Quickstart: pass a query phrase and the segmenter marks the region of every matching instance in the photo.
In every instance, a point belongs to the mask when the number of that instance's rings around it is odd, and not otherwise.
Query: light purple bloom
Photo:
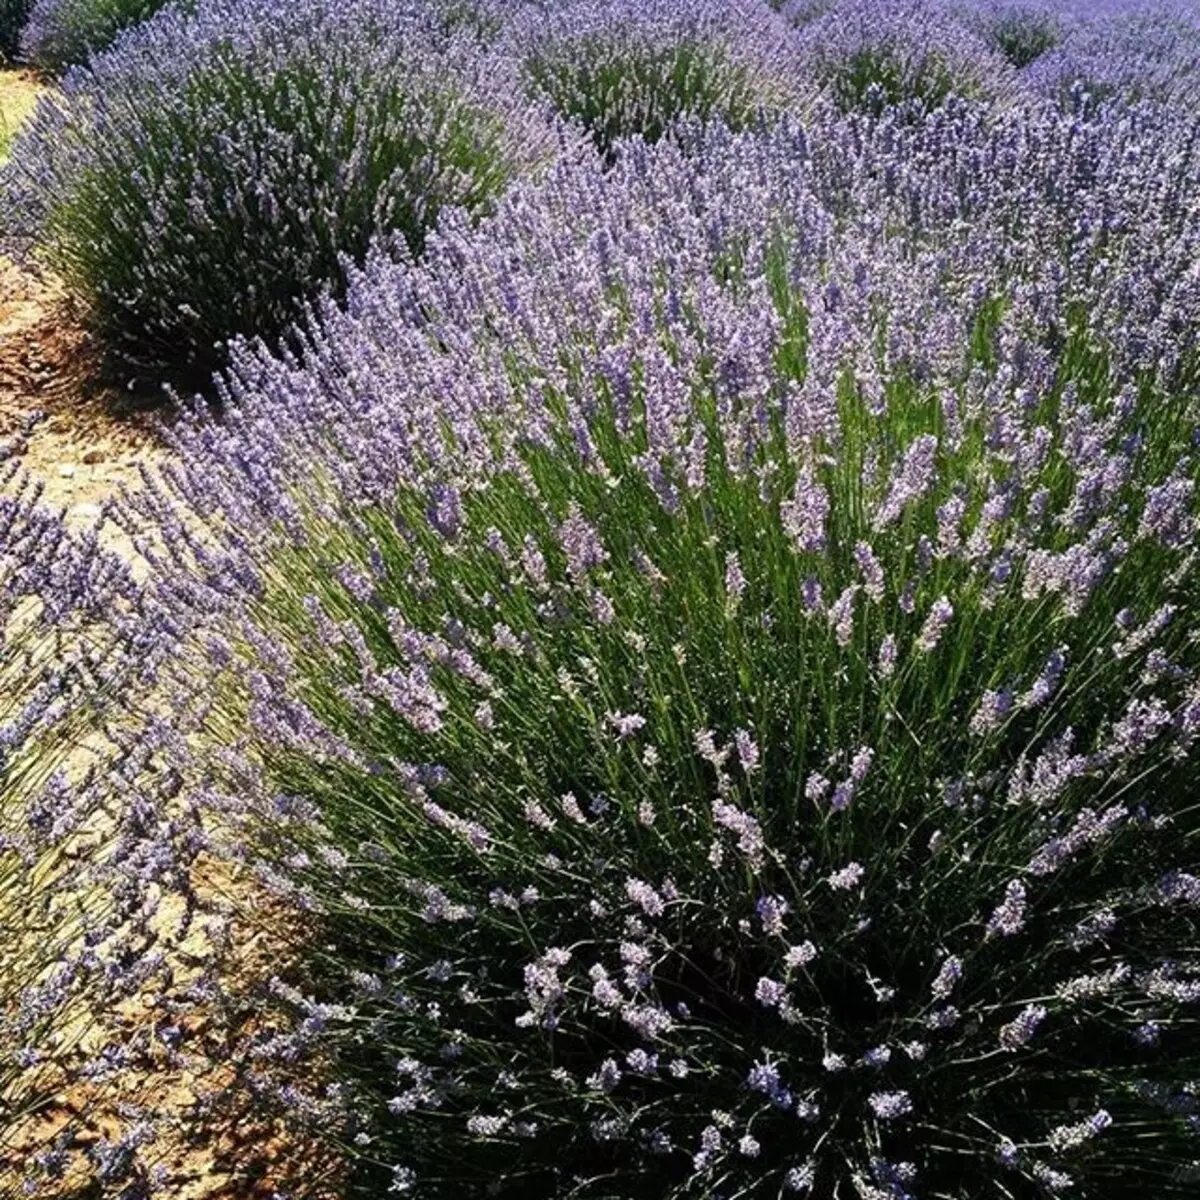
[[[906,1091],[899,1091],[874,1093],[868,1099],[868,1104],[873,1114],[879,1119],[885,1121],[896,1120],[913,1113],[913,1106],[911,1098]]]
[[[825,490],[815,478],[804,470],[798,476],[792,498],[780,505],[780,515],[784,528],[800,551],[815,553],[824,550],[826,537],[825,525],[830,509],[830,500]]]
[[[865,875],[865,871],[861,864],[852,861],[844,867],[832,873],[827,879],[830,887],[836,891],[850,890],[858,885]]]
[[[1000,1029],[999,1036],[1000,1045],[1006,1050],[1015,1051],[1023,1047],[1031,1040],[1048,1013],[1044,1005],[1030,1004],[1025,1007],[1019,1015]]]
[[[936,648],[945,629],[953,617],[955,611],[948,598],[943,595],[934,602],[918,637],[916,644],[919,651],[927,654]]]

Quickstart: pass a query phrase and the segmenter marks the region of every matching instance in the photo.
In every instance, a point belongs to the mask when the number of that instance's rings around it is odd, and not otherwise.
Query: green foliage
[[[567,52],[553,45],[529,57],[524,66],[533,92],[547,96],[559,113],[582,124],[602,153],[608,154],[617,140],[637,135],[650,144],[658,141],[675,121],[686,115],[705,121],[717,117],[734,130],[746,127],[754,116],[757,100],[745,69],[733,62],[721,45],[687,40],[660,45],[626,43],[617,48],[602,35],[592,35],[572,44]]]

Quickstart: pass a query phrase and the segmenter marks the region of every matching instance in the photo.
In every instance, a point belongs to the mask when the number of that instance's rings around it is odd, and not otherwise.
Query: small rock
[[[69,516],[80,521],[92,521],[98,519],[101,515],[102,511],[99,505],[91,503],[81,503],[72,507],[69,511]]]
[[[64,478],[73,478],[76,472],[76,468],[72,465],[64,465],[59,468],[59,475]]]
[[[98,449],[91,449],[84,453],[82,457],[82,463],[89,465],[93,465],[105,461],[105,456],[103,451]]]

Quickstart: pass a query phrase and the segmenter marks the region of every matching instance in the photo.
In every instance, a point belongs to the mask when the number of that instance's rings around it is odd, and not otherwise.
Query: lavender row
[[[234,855],[316,924],[307,970],[270,986],[294,1027],[259,1048],[263,1063],[313,1061],[317,1082],[261,1092],[341,1141],[354,1194],[660,1196],[1052,1192],[1186,1195],[1194,1183],[1197,963],[1186,947],[1197,901],[1190,778],[1200,724],[1194,610],[1197,559],[1196,156],[1188,125],[1154,104],[1093,115],[1021,110],[1000,118],[958,101],[921,123],[901,113],[739,135],[716,129],[557,167],[542,187],[516,186],[480,230],[448,213],[418,267],[376,254],[288,357],[240,345],[223,392],[226,420],[179,428],[180,464],[138,502],[147,518],[203,517],[210,540],[166,547],[198,640],[238,701],[212,728],[242,730],[223,782],[206,789]]]

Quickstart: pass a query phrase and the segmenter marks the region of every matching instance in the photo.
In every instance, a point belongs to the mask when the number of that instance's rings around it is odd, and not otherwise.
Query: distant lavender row
[[[145,20],[166,5],[167,0],[33,0],[20,39],[20,58],[46,72],[58,73],[73,65],[85,62],[89,57],[110,45],[122,31]]]
[[[240,333],[279,337],[322,288],[338,289],[344,262],[360,259],[373,238],[392,242],[400,253],[419,252],[424,233],[447,203],[477,210],[486,206],[514,174],[538,168],[560,145],[554,129],[533,106],[517,101],[501,60],[482,51],[470,34],[445,33],[430,5],[328,0],[208,0],[191,15],[169,8],[64,80],[62,93],[43,99],[0,178],[0,205],[8,250],[49,263],[77,297],[102,344],[127,375],[204,379],[221,360],[223,342]]]
[[[63,96],[46,97],[0,176],[0,222],[8,252],[48,263],[74,293],[123,381],[205,383],[234,335],[281,337],[324,287],[340,294],[344,263],[360,262],[373,238],[391,242],[395,253],[420,253],[425,233],[446,205],[484,211],[513,177],[538,169],[557,152],[580,150],[557,118],[583,129],[603,154],[622,136],[658,140],[677,120],[717,120],[736,130],[789,113],[823,121],[825,109],[878,112],[889,106],[915,120],[955,97],[982,101],[991,115],[1016,105],[1034,112],[1048,96],[1071,112],[1108,99],[1150,98],[1182,106],[1196,80],[1195,27],[1176,11],[1134,7],[1091,18],[996,6],[969,9],[940,0],[845,1],[828,7],[785,5],[780,15],[756,0],[501,5],[415,0],[394,6],[377,1],[204,0],[195,10],[169,8],[65,79]]]
[[[1064,102],[1076,86],[1094,100],[1153,97],[1186,106],[1200,91],[1200,25],[1195,7],[1186,0],[1114,0],[1110,3],[1075,3],[1070,0],[880,0],[787,0],[780,14],[795,23],[815,65],[842,102],[861,102],[873,83],[885,100],[938,99],[950,91],[996,96],[1011,101],[1023,92]]]
[[[260,1088],[294,1116],[340,1130],[354,1194],[679,1197],[974,1194],[1190,1195],[1195,1139],[1199,962],[1188,948],[1200,887],[1192,870],[1199,825],[1189,783],[1199,745],[1197,339],[1198,150],[1190,122],[1155,105],[1074,116],[1043,108],[997,111],[959,101],[919,124],[902,112],[738,136],[718,129],[555,169],[543,189],[518,184],[479,231],[448,215],[418,268],[377,255],[353,275],[344,309],[325,305],[302,360],[237,348],[222,423],[179,427],[180,462],[140,509],[177,531],[176,509],[207,521],[204,548],[172,534],[164,589],[206,629],[196,643],[246,704],[213,715],[245,732],[205,797],[264,883],[318,921],[307,974],[269,987],[294,1026],[257,1049],[263,1063],[312,1061],[314,1083]]]

